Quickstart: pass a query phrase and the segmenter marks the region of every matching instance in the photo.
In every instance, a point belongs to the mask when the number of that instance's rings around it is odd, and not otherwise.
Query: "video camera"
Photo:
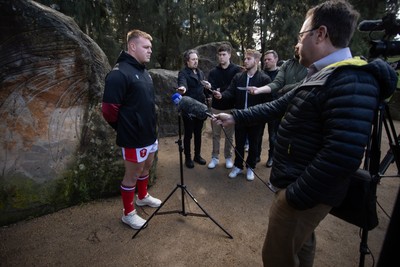
[[[373,58],[381,56],[386,57],[391,56],[400,55],[400,41],[390,41],[390,39],[400,33],[400,19],[396,19],[396,14],[391,13],[378,20],[365,20],[361,22],[358,26],[358,30],[364,32],[369,32],[371,37],[371,32],[382,31],[386,32],[381,40],[371,40],[371,47],[369,53],[371,58]]]

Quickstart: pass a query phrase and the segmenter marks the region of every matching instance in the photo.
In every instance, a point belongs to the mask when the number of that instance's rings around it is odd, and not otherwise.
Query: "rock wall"
[[[123,175],[123,165],[120,154],[120,150],[115,144],[115,133],[101,117],[101,100],[104,87],[104,78],[111,68],[105,55],[95,42],[82,32],[72,19],[56,11],[33,1],[18,0],[10,1],[0,0],[0,109],[0,225],[52,212],[71,205],[101,197],[118,194],[120,180]],[[150,70],[156,89],[156,100],[160,137],[177,135],[178,131],[177,123],[178,115],[176,107],[172,104],[171,97],[175,90],[178,72],[159,69]],[[215,65],[216,50],[203,48],[212,51],[212,59],[205,59]],[[150,184],[155,181],[157,158],[150,179]],[[207,74],[209,69],[204,69]]]
[[[158,131],[159,137],[173,136],[178,134],[178,129],[177,125],[178,113],[177,109],[172,102],[171,97],[175,92],[175,88],[177,87],[177,81],[178,71],[173,71],[162,69],[152,69],[148,71],[152,77],[154,85],[156,98],[156,105],[158,117]]]
[[[121,167],[115,167],[110,158],[115,158],[114,136],[100,115],[100,104],[105,75],[110,69],[106,56],[93,40],[81,32],[74,21],[60,13],[31,1],[18,0],[10,1],[0,0],[0,7],[0,102],[0,166],[1,170],[0,183],[0,225],[28,217],[42,214],[104,194],[115,184],[115,178],[106,177],[111,170],[121,175]],[[108,160],[105,168],[96,165]],[[86,174],[92,178],[82,178]],[[99,182],[102,177],[107,179]]]

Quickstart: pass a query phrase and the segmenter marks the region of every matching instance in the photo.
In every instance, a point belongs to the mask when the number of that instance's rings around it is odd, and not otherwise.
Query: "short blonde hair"
[[[137,29],[133,29],[127,33],[127,43],[129,43],[132,39],[136,39],[140,37],[147,39],[151,41],[152,41],[152,39],[151,35],[143,31]]]
[[[247,54],[255,58],[256,60],[260,60],[261,58],[261,53],[258,51],[254,49],[246,49],[245,53],[247,56]]]

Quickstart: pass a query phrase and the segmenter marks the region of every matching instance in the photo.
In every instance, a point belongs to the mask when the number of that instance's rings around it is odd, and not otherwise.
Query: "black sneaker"
[[[206,163],[205,159],[204,159],[200,156],[195,156],[194,159],[194,161],[201,165],[205,165]]]
[[[186,167],[190,168],[194,168],[194,163],[190,158],[186,158],[185,163]]]

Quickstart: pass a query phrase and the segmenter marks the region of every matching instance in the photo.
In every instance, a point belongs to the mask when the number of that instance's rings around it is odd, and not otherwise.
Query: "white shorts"
[[[154,144],[141,148],[122,148],[122,151],[123,159],[127,161],[136,163],[140,163],[144,161],[148,158],[149,154],[152,153],[156,152],[158,149],[158,140],[156,140]]]

